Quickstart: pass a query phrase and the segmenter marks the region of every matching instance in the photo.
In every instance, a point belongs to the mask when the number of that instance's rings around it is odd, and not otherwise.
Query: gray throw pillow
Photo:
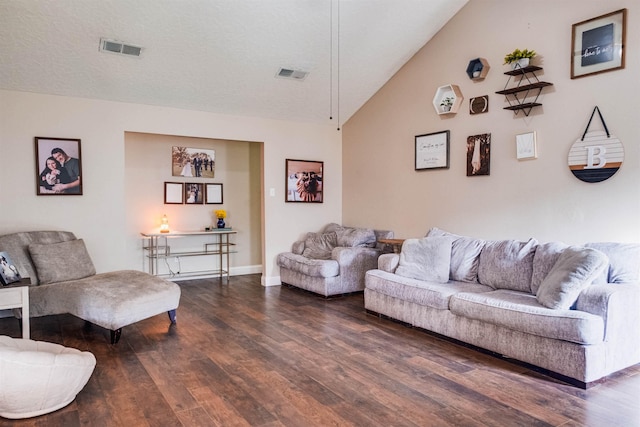
[[[546,242],[548,243],[539,244],[535,252],[533,260],[533,270],[531,282],[531,293],[536,296],[541,283],[547,276],[557,261],[557,260],[562,253],[569,245],[561,242]]]
[[[58,243],[48,244],[30,244],[28,247],[38,278],[40,284],[47,284],[79,279],[91,276],[96,274],[95,268],[82,239],[78,239]]]
[[[427,236],[448,236],[454,238],[452,245],[452,249],[450,267],[450,278],[455,281],[469,282],[474,283],[478,282],[478,274],[479,256],[485,243],[485,240],[461,236],[434,227],[428,231]]]
[[[335,232],[328,233],[308,233],[304,243],[304,248],[302,255],[308,258],[315,259],[330,259],[332,251],[337,245],[337,236]]]
[[[441,283],[447,283],[449,279],[451,252],[453,238],[446,236],[432,236],[419,239],[407,239],[403,243],[398,266],[395,273],[401,276],[426,281]]]
[[[538,243],[536,239],[531,239],[527,242],[521,242],[513,240],[506,240],[486,242],[480,254],[479,260],[478,275],[479,283],[493,287],[495,289],[507,289],[530,293],[533,267],[533,257]]]
[[[553,267],[540,285],[537,294],[537,301],[547,308],[568,310],[577,299],[581,291],[591,284],[594,279],[608,266],[608,257],[603,253],[594,249],[574,246],[570,246],[561,253]]]

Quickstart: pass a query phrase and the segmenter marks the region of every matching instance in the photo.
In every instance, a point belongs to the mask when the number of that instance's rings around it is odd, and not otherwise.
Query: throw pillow
[[[337,236],[335,232],[328,233],[308,233],[304,243],[304,248],[302,255],[308,258],[317,259],[330,259],[332,250],[337,246]]]
[[[479,256],[484,245],[484,240],[469,237],[461,236],[434,227],[429,230],[427,236],[448,236],[453,238],[450,266],[450,276],[452,280],[457,281],[476,283],[478,282],[478,274]]]
[[[594,279],[608,266],[608,259],[606,255],[596,249],[570,246],[561,253],[552,269],[540,285],[537,294],[537,301],[546,307],[554,309],[569,309],[577,299],[581,291],[591,284]]]
[[[40,284],[54,283],[85,278],[96,274],[95,268],[82,239],[77,239],[58,243],[48,244],[30,244],[28,247],[38,278]]]
[[[487,242],[481,251],[479,259],[478,276],[480,283],[498,289],[507,289],[530,293],[533,267],[533,259],[538,240],[531,239],[527,242],[521,242],[513,240],[506,240]]]
[[[531,294],[536,295],[541,284],[556,263],[558,258],[569,245],[561,242],[549,242],[538,245],[533,260],[533,269],[531,283]]]
[[[446,283],[449,279],[451,252],[453,238],[446,236],[432,236],[419,239],[408,239],[404,241],[400,255],[399,264],[395,273],[401,276],[426,281],[441,283]]]

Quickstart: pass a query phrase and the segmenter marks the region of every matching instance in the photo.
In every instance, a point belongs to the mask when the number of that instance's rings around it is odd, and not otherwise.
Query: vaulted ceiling
[[[310,122],[343,124],[469,0],[54,0],[1,0],[0,5],[0,88],[4,89],[163,106],[228,114]],[[98,50],[102,38],[143,47],[140,57],[105,53]],[[304,80],[275,77],[281,68],[308,72]]]

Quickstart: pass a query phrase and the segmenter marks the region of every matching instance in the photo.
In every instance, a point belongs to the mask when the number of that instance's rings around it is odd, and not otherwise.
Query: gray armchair
[[[377,258],[383,252],[385,245],[378,243],[378,239],[393,238],[393,232],[386,230],[377,230],[353,227],[344,227],[337,224],[330,224],[318,233],[308,233],[304,240],[297,241],[293,243],[291,252],[280,253],[277,258],[277,263],[280,268],[280,279],[282,283],[301,288],[327,297],[333,295],[364,291],[364,279],[366,271],[377,268]]]

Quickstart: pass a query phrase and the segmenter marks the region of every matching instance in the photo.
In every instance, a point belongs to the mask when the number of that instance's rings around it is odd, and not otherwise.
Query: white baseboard
[[[261,284],[266,287],[271,286],[278,286],[282,284],[280,278],[280,276],[275,276],[267,277],[263,275],[262,274],[261,280]]]

